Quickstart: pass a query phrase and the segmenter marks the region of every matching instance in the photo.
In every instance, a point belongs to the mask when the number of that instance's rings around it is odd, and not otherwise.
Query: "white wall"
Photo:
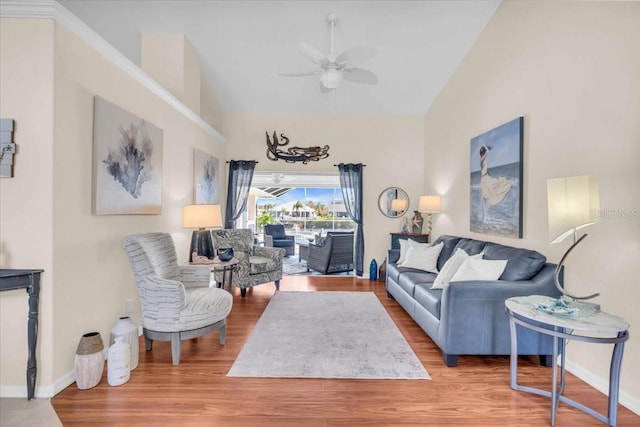
[[[226,144],[216,141],[210,133],[179,112],[64,27],[49,20],[2,19],[0,45],[2,49],[2,117],[15,117],[21,130],[19,142],[25,142],[20,152],[19,178],[2,182],[2,223],[0,227],[3,252],[2,267],[40,267],[45,269],[39,340],[37,396],[50,396],[73,380],[73,359],[81,334],[98,330],[107,346],[110,331],[117,319],[125,313],[126,299],[134,299],[133,319],[140,324],[137,294],[129,262],[121,247],[122,238],[129,234],[151,231],[166,231],[174,236],[179,262],[187,262],[191,230],[181,229],[182,206],[193,203],[193,148],[218,156],[222,165],[226,159]],[[92,153],[93,99],[96,94],[163,129],[163,186],[161,215],[132,215],[92,216]],[[7,396],[18,393],[25,395],[24,372],[26,356],[26,315],[19,321],[7,320],[4,313],[26,313],[26,299],[13,297],[8,302],[2,295],[2,345],[0,351],[0,394]],[[45,56],[35,64],[32,55]]]
[[[611,213],[619,212],[586,229],[589,237],[573,251],[566,265],[565,283],[569,290],[580,295],[602,292],[596,300],[606,311],[624,318],[631,323],[632,337],[626,344],[621,379],[621,401],[638,413],[640,406],[640,340],[634,339],[633,331],[640,323],[637,265],[640,255],[640,121],[640,48],[640,2],[503,2],[496,14],[428,113],[425,119],[425,189],[433,188],[443,195],[443,213],[435,217],[435,235],[446,233],[465,235],[538,250],[556,263],[570,243],[549,245],[546,211],[546,179],[585,174],[599,176],[601,208]],[[514,240],[469,233],[469,139],[519,116],[524,116],[524,239]],[[572,342],[567,349],[572,371],[604,391],[607,383],[611,347]]]
[[[402,187],[410,196],[410,209],[417,209],[417,202],[422,190],[424,145],[422,116],[375,116],[349,115],[232,113],[226,112],[224,125],[225,135],[230,142],[228,159],[259,160],[256,171],[307,172],[338,172],[334,164],[345,163],[366,163],[363,177],[364,185],[364,230],[365,246],[364,275],[368,277],[368,266],[373,257],[381,264],[390,245],[390,232],[400,232],[401,220],[384,217],[378,209],[378,197],[382,190],[390,186]],[[289,146],[308,147],[330,145],[329,158],[307,164],[270,161],[266,156],[266,130],[271,135],[276,131],[285,134],[290,140]]]

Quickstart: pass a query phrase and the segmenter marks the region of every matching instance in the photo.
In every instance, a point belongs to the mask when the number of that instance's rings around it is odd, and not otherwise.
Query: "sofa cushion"
[[[440,319],[440,311],[441,305],[442,289],[431,289],[428,283],[421,283],[414,288],[414,297],[417,303],[426,309],[430,313],[437,318]]]
[[[484,259],[495,260],[508,260],[507,265],[499,280],[509,280],[513,281],[528,280],[537,274],[542,268],[546,262],[545,256],[536,251],[500,245],[493,243],[486,243],[484,250]]]
[[[455,249],[462,249],[470,256],[478,254],[482,252],[487,242],[471,239],[466,238],[462,238],[456,245]]]
[[[284,248],[288,247],[292,247],[295,245],[295,241],[292,239],[274,239],[273,242],[273,246],[276,247]]]
[[[443,242],[443,247],[440,253],[438,260],[437,267],[439,271],[444,265],[454,252],[455,247],[461,238],[456,236],[442,235],[432,244],[436,245]]]
[[[279,224],[268,224],[266,225],[265,226],[265,233],[272,236],[275,239],[282,239],[286,237],[284,226]]]
[[[420,270],[414,269],[405,269],[400,275],[397,281],[398,285],[408,294],[413,297],[415,297],[414,294],[415,287],[418,285],[422,285],[430,288],[434,279],[435,279],[436,275],[432,273],[428,273]]]

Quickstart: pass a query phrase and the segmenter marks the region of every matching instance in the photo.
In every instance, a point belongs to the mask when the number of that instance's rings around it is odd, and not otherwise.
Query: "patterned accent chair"
[[[206,266],[178,266],[173,239],[169,233],[147,233],[128,236],[123,240],[123,248],[128,255],[133,271],[141,305],[143,329],[146,350],[151,351],[153,340],[171,341],[172,363],[177,366],[180,362],[181,340],[191,339],[218,330],[220,345],[224,345],[226,334],[226,319],[232,308],[233,298],[229,292],[210,286],[210,268]]]
[[[295,253],[295,236],[287,235],[283,224],[269,224],[264,226],[264,243],[265,247],[271,247],[284,248],[286,251],[285,256],[294,255]]]
[[[214,248],[219,249],[233,248],[234,256],[239,260],[238,269],[234,271],[232,285],[240,288],[242,297],[246,297],[246,288],[273,281],[278,291],[282,272],[285,249],[279,248],[253,246],[254,237],[251,229],[215,229],[212,233]],[[214,272],[215,282],[222,283],[222,272]]]
[[[328,232],[326,237],[317,238],[315,243],[309,243],[308,257],[307,262],[307,270],[311,269],[324,274],[353,271],[354,247],[354,236],[353,232]]]

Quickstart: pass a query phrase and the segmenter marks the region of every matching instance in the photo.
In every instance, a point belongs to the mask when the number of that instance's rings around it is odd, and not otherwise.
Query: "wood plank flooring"
[[[432,380],[340,380],[304,379],[228,378],[226,374],[273,294],[275,286],[267,284],[250,289],[243,300],[234,288],[234,307],[228,319],[226,346],[219,346],[217,333],[183,342],[181,364],[173,367],[169,342],[154,342],[153,351],[145,352],[142,338],[140,344],[140,362],[127,383],[117,387],[107,385],[106,369],[100,385],[88,390],[78,390],[75,383],[54,397],[51,402],[64,426],[108,425],[121,426],[381,426],[550,426],[550,399],[512,390],[509,386],[509,357],[460,356],[457,368],[448,368],[442,363],[440,351],[395,301],[387,297],[383,283],[349,277],[286,276],[281,282],[281,291],[368,291],[376,294],[431,376]],[[607,397],[568,373],[566,395],[602,413],[606,413]],[[519,366],[519,380],[522,384],[549,389],[551,370],[539,365],[536,359],[521,358]],[[602,426],[598,420],[560,403],[557,426]],[[618,426],[639,426],[640,417],[620,405]]]

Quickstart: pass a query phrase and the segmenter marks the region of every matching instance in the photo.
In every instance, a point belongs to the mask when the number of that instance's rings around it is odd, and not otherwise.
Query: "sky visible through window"
[[[276,199],[270,198],[258,198],[258,207],[268,203],[274,203],[281,204],[299,201],[305,204],[309,201],[311,201],[315,204],[321,203],[325,205],[328,205],[334,201],[342,202],[342,194],[340,188],[295,188]]]

